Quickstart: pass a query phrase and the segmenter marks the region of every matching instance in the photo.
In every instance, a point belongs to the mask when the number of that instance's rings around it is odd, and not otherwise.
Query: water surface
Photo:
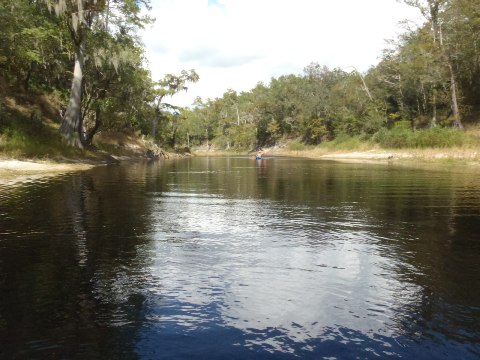
[[[479,170],[460,167],[416,169],[391,165],[355,164],[284,158],[261,159],[231,158],[200,158],[105,167],[68,175],[0,185],[0,358],[11,359],[295,359],[374,359],[378,358],[431,359],[477,359],[480,355],[480,202]]]

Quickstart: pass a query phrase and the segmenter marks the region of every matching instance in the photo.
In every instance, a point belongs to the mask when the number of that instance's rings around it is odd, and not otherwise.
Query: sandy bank
[[[321,148],[322,147],[302,150],[289,150],[285,147],[262,148],[263,153],[267,156],[284,156],[299,157],[340,161],[349,162],[378,162],[376,163],[405,162],[438,163],[439,162],[480,165],[480,149],[472,148],[421,149],[410,149],[388,150],[378,148],[361,150],[337,150]],[[201,156],[239,155],[235,153],[222,151],[198,149],[194,151],[194,155]]]
[[[304,157],[318,159],[325,159],[343,161],[411,161],[433,162],[444,161],[475,163],[480,164],[480,149],[462,149],[458,148],[438,149],[408,149],[394,150],[374,149],[362,151],[328,151],[324,149],[319,148],[299,151],[291,151],[284,149],[279,149],[267,150],[267,153],[273,155]]]
[[[78,163],[56,163],[44,161],[26,161],[10,159],[0,159],[0,186],[8,186],[40,180],[57,176],[66,173],[77,171],[87,170],[95,166],[94,164]]]
[[[10,160],[0,160],[0,173],[9,172],[25,173],[40,172],[65,172],[82,170],[86,170],[96,166],[92,164],[80,163],[55,163],[43,161],[25,161],[9,159]]]

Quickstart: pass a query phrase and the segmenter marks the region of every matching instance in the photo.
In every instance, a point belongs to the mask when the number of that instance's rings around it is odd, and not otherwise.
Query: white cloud
[[[179,94],[169,100],[176,105],[189,106],[195,97],[210,98],[220,97],[229,88],[239,91],[249,91],[259,80],[268,83],[272,76],[295,73],[299,74],[305,66],[314,61],[332,68],[353,66],[363,71],[376,64],[387,39],[395,37],[400,32],[398,22],[406,18],[415,18],[415,10],[394,0],[337,0],[333,1],[309,0],[152,0],[153,15],[157,20],[154,26],[146,30],[143,35],[152,74],[157,80],[167,73],[178,73],[183,69],[195,69],[200,76],[199,84],[191,85],[188,94]]]

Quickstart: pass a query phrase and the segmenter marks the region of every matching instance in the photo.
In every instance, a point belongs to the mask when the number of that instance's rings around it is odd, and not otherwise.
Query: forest
[[[351,139],[375,143],[387,148],[410,147],[442,147],[478,145],[477,129],[480,106],[480,0],[403,0],[406,6],[413,6],[422,14],[424,22],[421,28],[404,21],[401,35],[387,43],[377,65],[364,72],[354,69],[328,68],[316,62],[306,64],[302,74],[289,74],[274,78],[268,84],[258,83],[251,91],[239,92],[229,88],[221,98],[208,99],[197,98],[189,109],[168,105],[168,99],[201,79],[195,70],[185,70],[178,74],[167,74],[160,80],[152,80],[139,31],[154,21],[148,14],[149,0],[0,0],[0,23],[2,40],[0,44],[0,151],[7,152],[22,148],[23,153],[49,152],[53,149],[86,149],[94,147],[96,134],[108,131],[117,131],[146,136],[163,148],[171,149],[198,146],[246,151],[290,141],[300,145],[319,145]]]

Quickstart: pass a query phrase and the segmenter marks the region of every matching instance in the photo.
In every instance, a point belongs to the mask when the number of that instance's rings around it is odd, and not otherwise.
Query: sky
[[[259,82],[269,83],[272,77],[291,74],[302,74],[305,67],[312,62],[347,71],[357,70],[363,72],[378,63],[382,50],[387,46],[385,40],[395,38],[402,32],[400,20],[409,19],[418,25],[421,21],[417,10],[394,0],[151,0],[152,8],[151,14],[157,21],[142,33],[149,66],[155,81],[167,74],[178,74],[183,70],[195,69],[200,77],[199,83],[190,84],[188,92],[175,95],[166,101],[177,106],[190,106],[198,95],[204,99],[221,97],[229,88],[238,92],[251,90]]]

